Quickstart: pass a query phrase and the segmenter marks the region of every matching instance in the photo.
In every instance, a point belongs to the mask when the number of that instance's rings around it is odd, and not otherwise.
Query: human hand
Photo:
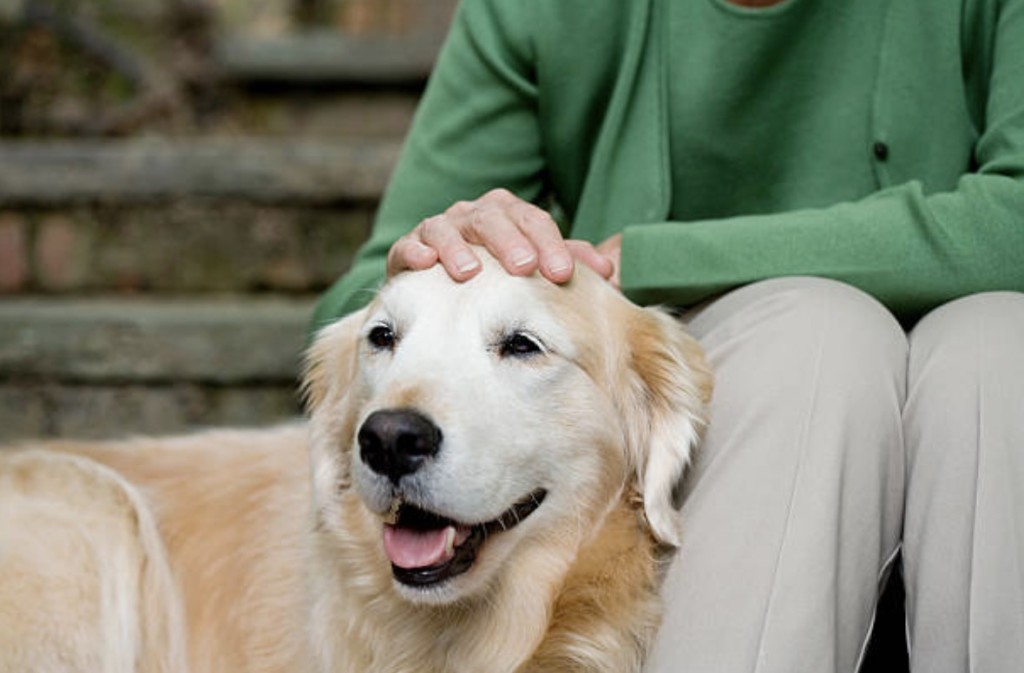
[[[595,250],[600,255],[606,259],[611,265],[611,273],[604,277],[617,289],[621,289],[621,273],[620,269],[622,238],[621,232],[610,237],[598,245]]]
[[[498,259],[507,272],[514,275],[528,275],[538,271],[552,282],[563,283],[572,277],[574,259],[591,267],[604,278],[611,278],[615,270],[615,262],[587,241],[565,240],[549,213],[503,189],[495,189],[474,201],[458,202],[441,214],[426,219],[392,245],[387,257],[387,273],[389,277],[404,270],[426,269],[439,261],[454,280],[463,281],[473,277],[481,268],[480,261],[469,245],[482,245]]]

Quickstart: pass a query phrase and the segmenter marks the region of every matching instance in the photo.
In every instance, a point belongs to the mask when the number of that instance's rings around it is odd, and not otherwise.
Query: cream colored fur
[[[371,306],[325,329],[310,351],[305,385],[310,421],[270,430],[220,430],[174,438],[85,443],[67,441],[21,446],[0,454],[0,671],[458,673],[636,672],[659,622],[658,569],[680,537],[672,493],[701,431],[711,383],[698,346],[676,321],[657,310],[636,308],[589,272],[581,271],[567,287],[506,275],[489,262],[480,278],[457,286],[438,269],[402,276],[388,284]],[[487,538],[471,570],[429,590],[398,585],[380,544],[386,505],[381,479],[361,463],[355,433],[370,411],[398,406],[417,408],[436,420],[446,439],[434,465],[416,478],[417,496],[448,517],[469,522],[493,519],[527,489],[547,488],[544,504],[515,527]],[[495,343],[521,329],[544,346],[538,358],[503,357]],[[383,322],[394,326],[399,339],[386,353],[367,344],[369,330]]]

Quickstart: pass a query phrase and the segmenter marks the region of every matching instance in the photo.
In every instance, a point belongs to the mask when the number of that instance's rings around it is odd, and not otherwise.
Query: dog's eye
[[[541,346],[532,338],[521,332],[514,332],[504,337],[499,344],[498,351],[499,356],[504,357],[513,357],[524,358],[539,354],[543,352]]]
[[[376,350],[390,350],[394,348],[396,336],[392,328],[386,325],[377,325],[371,329],[367,336],[368,341]]]

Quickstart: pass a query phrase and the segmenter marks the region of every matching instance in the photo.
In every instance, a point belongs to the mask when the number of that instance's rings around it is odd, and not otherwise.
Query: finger
[[[589,242],[580,240],[570,240],[566,242],[568,248],[575,259],[584,264],[600,275],[603,279],[611,279],[616,270],[612,260],[598,252],[596,248]]]
[[[542,275],[556,283],[564,283],[571,278],[573,270],[573,257],[555,221],[546,211],[531,204],[521,202],[512,208],[517,226],[530,241],[534,249],[538,251],[539,259],[538,266]]]
[[[476,210],[470,224],[471,231],[467,233],[467,237],[480,242],[496,257],[508,273],[515,275],[528,275],[537,270],[538,252],[534,244],[524,233],[512,218],[509,210],[502,207],[484,207]]]
[[[480,261],[472,250],[459,227],[454,224],[446,213],[426,219],[418,225],[417,230],[421,242],[437,252],[438,258],[450,276],[457,281],[464,281],[474,276],[481,268]]]
[[[422,270],[433,266],[438,260],[437,251],[423,243],[418,237],[418,233],[414,232],[402,237],[395,242],[389,250],[387,257],[387,276],[391,277],[402,271],[409,270]]]
[[[510,207],[520,203],[526,203],[524,200],[509,190],[504,188],[496,188],[487,192],[477,199],[473,204],[476,207],[482,208],[493,207]]]
[[[607,260],[611,265],[612,272],[608,279],[609,283],[617,289],[621,290],[621,263],[622,241],[622,234],[618,233],[608,238],[595,247],[596,252]]]

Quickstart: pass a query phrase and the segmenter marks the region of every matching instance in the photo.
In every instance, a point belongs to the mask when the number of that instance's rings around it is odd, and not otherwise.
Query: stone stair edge
[[[335,140],[256,137],[176,139],[147,137],[133,139],[97,140],[0,140],[0,207],[31,206],[56,206],[95,202],[141,203],[189,198],[233,200],[240,199],[257,203],[335,204],[349,202],[373,202],[380,198],[400,151],[401,141],[389,139],[355,139]]]
[[[217,40],[214,56],[220,75],[228,80],[241,81],[272,81],[298,85],[317,84],[367,84],[377,86],[398,86],[421,85],[429,77],[444,35],[427,33],[407,36],[345,36],[334,31],[320,29],[272,37],[254,36],[241,33],[227,34]]]
[[[222,385],[293,383],[301,373],[308,325],[316,299],[312,297],[279,297],[153,298],[88,297],[84,298],[19,297],[0,300],[0,381],[54,381],[113,384],[187,382]]]

